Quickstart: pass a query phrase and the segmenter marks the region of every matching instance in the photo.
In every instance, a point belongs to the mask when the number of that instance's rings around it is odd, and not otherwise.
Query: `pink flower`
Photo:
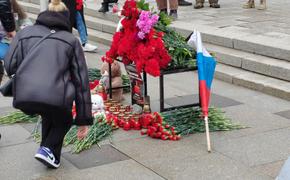
[[[153,27],[158,21],[159,17],[158,15],[151,15],[151,12],[149,11],[141,11],[139,18],[136,24],[139,29],[138,36],[140,39],[144,39],[146,34],[148,34]]]
[[[144,39],[145,37],[145,33],[141,31],[137,33],[139,34],[138,35],[139,39]]]

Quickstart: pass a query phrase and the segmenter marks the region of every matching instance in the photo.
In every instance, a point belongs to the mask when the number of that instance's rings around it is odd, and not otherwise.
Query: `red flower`
[[[138,26],[137,28],[136,23],[139,17],[139,11],[135,0],[127,0],[124,5],[121,14],[126,17],[121,22],[123,27],[120,32],[116,32],[113,37],[113,41],[110,50],[106,52],[106,56],[101,59],[110,63],[114,61],[115,58],[121,57],[124,64],[129,64],[133,62],[135,64],[137,72],[140,73],[144,70],[147,73],[153,76],[160,76],[160,69],[165,69],[171,60],[171,59],[165,47],[162,38],[164,33],[155,31],[153,27],[143,41],[138,38],[137,34],[139,31]]]
[[[90,90],[94,89],[98,84],[99,86],[99,80],[96,80],[92,82],[89,82]]]
[[[147,61],[146,60],[145,71],[149,74],[150,74],[155,77],[158,76],[160,76],[160,67],[158,62],[159,61],[155,59],[151,59]]]

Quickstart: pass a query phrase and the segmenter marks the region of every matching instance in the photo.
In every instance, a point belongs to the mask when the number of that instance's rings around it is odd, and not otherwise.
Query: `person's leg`
[[[50,113],[46,113],[48,114],[42,114],[41,117],[42,121],[41,122],[41,141],[40,146],[45,146],[45,143],[47,138],[52,126],[52,117]]]
[[[248,0],[248,2],[246,2],[243,6],[243,8],[247,9],[254,8],[255,8],[255,5],[254,0]]]
[[[109,11],[109,2],[110,4],[109,0],[103,0],[101,8],[97,11],[100,12],[104,13]]]
[[[218,0],[209,0],[210,7],[213,8],[220,8],[220,5],[218,4]]]
[[[196,4],[194,6],[195,9],[199,9],[204,7],[204,0],[196,0]]]
[[[86,27],[80,12],[78,10],[76,13],[76,24],[77,28],[80,38],[81,42],[83,46],[87,43],[87,34]]]
[[[167,0],[156,0],[158,8],[160,11],[161,12],[163,12],[167,14]]]
[[[175,19],[177,19],[178,15],[177,14],[178,4],[178,0],[170,0],[169,3],[170,1],[169,7],[170,5],[170,14],[169,15]]]
[[[68,111],[60,111],[58,112],[54,112],[51,117],[52,124],[49,132],[44,143],[43,142],[43,146],[49,148],[53,153],[55,157],[58,161],[60,161],[61,151],[63,143],[63,140],[66,134],[69,130],[72,124],[72,114]]]
[[[260,10],[264,10],[267,9],[266,2],[266,0],[260,0],[260,4],[258,8],[256,9]]]
[[[76,14],[76,27],[78,31],[80,38],[82,46],[83,46],[83,50],[87,52],[94,52],[97,48],[97,47],[92,45],[88,43],[88,38],[87,40],[88,35],[87,34],[87,30],[84,17],[82,14],[84,13],[81,11],[77,11]]]

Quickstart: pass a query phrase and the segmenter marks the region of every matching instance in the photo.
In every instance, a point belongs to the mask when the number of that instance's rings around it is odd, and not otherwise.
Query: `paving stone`
[[[290,119],[290,110],[286,110],[288,111],[285,111],[274,113],[280,116],[285,118]]]
[[[12,103],[12,98],[3,97],[1,93],[0,95],[0,108],[4,108],[11,107]]]
[[[154,100],[156,101],[151,101],[150,103],[151,111],[154,112],[159,112],[160,110],[160,101],[158,100]],[[165,108],[169,108],[173,106],[170,106],[170,105],[166,103],[166,102],[165,100],[164,107]]]
[[[73,154],[69,152],[63,153],[62,156],[76,166],[77,168],[82,169],[90,168],[96,166],[104,165],[105,164],[109,164],[117,161],[121,161],[129,159],[129,157],[122,153],[117,150],[110,145],[102,145],[101,148],[95,147],[83,152],[80,154]]]
[[[166,76],[164,79],[164,98],[168,98],[185,95],[188,95],[188,89],[193,89],[195,80],[191,80],[192,86],[188,87],[185,91],[184,87],[183,89],[185,81],[174,81],[177,80],[176,79],[184,77],[181,74],[183,73],[173,76]],[[151,101],[155,101],[160,99],[159,84],[159,80],[158,78],[154,78],[149,76],[148,79],[148,94],[150,97]],[[187,77],[187,79],[188,79],[190,80],[191,79]],[[173,77],[175,80],[172,80]],[[169,88],[170,90],[170,91],[168,90]]]
[[[141,163],[145,160],[154,159],[166,158],[170,157],[174,157],[178,154],[179,157],[192,157],[201,156],[207,154],[207,151],[205,150],[205,146],[201,145],[201,143],[196,143],[192,141],[191,140],[189,144],[189,140],[185,141],[184,140],[176,141],[163,141],[152,139],[147,137],[147,138],[136,139],[129,141],[123,141],[115,143],[115,146],[118,150]],[[188,139],[193,137],[195,136],[190,136],[186,138]],[[186,152],[187,153],[182,153],[182,152]]]
[[[220,141],[224,139],[232,139],[251,135],[256,134],[264,133],[270,131],[290,127],[290,123],[288,119],[283,118],[277,115],[270,113],[265,110],[263,110],[243,104],[244,105],[234,106],[223,108],[223,111],[225,111],[225,116],[231,119],[232,123],[239,124],[248,128],[238,130],[212,133],[213,141],[214,143]]]
[[[29,140],[30,134],[24,128],[19,125],[8,125],[4,126],[0,126],[0,131],[2,136],[1,139],[0,144],[0,148],[7,146],[9,146],[19,144],[26,143],[32,140],[30,138]]]
[[[120,142],[115,145],[121,151],[127,154],[131,157],[168,179],[239,179],[270,179],[269,177],[252,172],[243,165],[236,162],[231,159],[216,153],[207,153],[206,146],[202,145],[199,140],[205,141],[204,134],[194,134],[176,142],[164,142],[145,138],[145,139],[128,142]]]
[[[255,170],[262,173],[272,177],[272,178],[276,178],[278,175],[285,161],[286,160],[280,160],[282,161],[278,161],[266,164],[261,165],[254,167]]]
[[[100,180],[98,179],[107,180],[112,180],[116,179],[121,180],[162,180],[164,179],[154,172],[147,168],[132,160],[124,160],[126,161],[121,161],[96,167],[73,172],[69,173],[61,174],[63,175],[55,176],[60,180],[75,179],[90,180]]]
[[[216,141],[214,147],[215,145],[215,150],[227,156],[248,166],[256,166],[281,160],[288,158],[289,154],[290,142],[288,141],[290,137],[289,132],[290,128],[283,128],[285,129],[280,129],[258,134],[246,136],[240,138],[230,139],[222,141]]]
[[[193,157],[189,156],[185,158],[179,156],[175,156],[170,159],[166,157],[163,159],[149,159],[142,162],[145,165],[156,171],[157,171],[167,179],[178,180],[196,179],[209,180],[229,180],[233,179],[238,180],[250,179],[261,180],[268,180],[273,179],[268,176],[258,173],[254,172],[247,168],[243,165],[227,157],[217,153],[211,153],[203,156]]]
[[[0,107],[0,117],[3,116],[4,116],[14,111],[15,111],[15,109],[11,107]]]
[[[242,103],[232,99],[222,96],[215,94],[212,93],[211,95],[210,106],[221,108],[230,106],[234,106],[242,104]],[[199,97],[198,96],[197,94],[191,94],[193,95],[181,96],[175,98],[165,99],[166,103],[172,106],[176,105],[177,106],[185,105],[195,103],[193,102],[198,102]]]
[[[36,128],[36,123],[21,123],[20,125],[30,133]],[[41,131],[41,123],[39,126],[39,130]]]
[[[35,179],[40,176],[49,177],[57,177],[61,174],[64,174],[64,172],[69,173],[78,170],[71,164],[63,158],[61,160],[61,165],[59,169],[55,170],[49,169],[33,158],[39,146],[33,142],[23,144],[6,147],[0,147],[1,156],[0,171],[0,175],[1,179],[10,180],[26,180]]]

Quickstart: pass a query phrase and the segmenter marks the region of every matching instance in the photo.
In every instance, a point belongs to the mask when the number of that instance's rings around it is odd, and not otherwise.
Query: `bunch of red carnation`
[[[120,32],[116,32],[113,37],[113,39],[110,50],[106,52],[106,55],[101,59],[103,60],[112,63],[116,58],[120,57],[124,64],[135,63],[137,72],[140,73],[144,70],[147,73],[153,76],[160,76],[160,69],[165,69],[171,60],[167,50],[164,45],[162,38],[164,33],[157,32],[153,27],[148,34],[146,34],[145,38],[141,40],[137,35],[140,30],[139,29],[136,24],[138,20],[140,12],[137,7],[136,0],[127,0],[124,5],[121,14],[126,17],[121,21],[123,27]]]
[[[178,140],[182,137],[181,136],[176,134],[175,128],[163,122],[163,119],[158,112],[154,112],[153,114],[149,113],[148,114],[144,114],[141,120],[141,124],[144,129],[141,131],[141,135],[147,135],[153,138],[165,140],[174,140],[172,141]]]

